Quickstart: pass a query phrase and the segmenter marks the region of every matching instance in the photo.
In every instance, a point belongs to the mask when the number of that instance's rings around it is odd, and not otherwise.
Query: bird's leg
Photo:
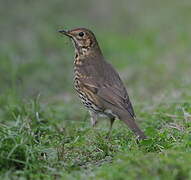
[[[109,139],[112,131],[112,127],[115,120],[115,117],[111,117],[110,120],[110,126],[109,131],[107,135],[108,140]]]
[[[92,111],[89,111],[91,119],[92,126],[95,127],[98,121],[97,120],[97,114]]]

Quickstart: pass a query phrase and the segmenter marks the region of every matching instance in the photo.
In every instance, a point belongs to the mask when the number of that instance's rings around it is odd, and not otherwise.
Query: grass
[[[0,179],[88,179],[120,179],[151,179],[155,180],[162,179],[191,179],[191,98],[190,91],[191,87],[190,70],[191,63],[190,58],[190,11],[191,5],[189,1],[162,1],[156,4],[149,0],[139,1],[122,1],[121,4],[114,2],[100,1],[96,4],[88,1],[77,2],[71,1],[46,1],[46,8],[44,8],[44,0],[30,2],[20,1],[16,3],[5,1],[1,4],[0,47]],[[70,28],[83,25],[94,30],[105,55],[120,73],[127,87],[137,115],[137,121],[150,139],[137,143],[135,137],[122,122],[116,120],[110,140],[106,139],[109,126],[109,122],[101,118],[98,125],[94,130],[90,125],[89,116],[80,103],[72,87],[72,59],[73,49],[71,43],[65,38],[58,35],[56,31],[62,24]],[[114,11],[107,11],[108,7]],[[106,9],[104,2],[108,4]]]
[[[190,123],[191,105],[188,103],[179,103],[163,104],[158,106],[150,112],[140,112],[139,116],[143,119],[141,124],[147,134],[150,138],[137,144],[133,134],[120,122],[116,123],[110,140],[106,139],[107,129],[106,123],[102,122],[102,126],[98,126],[96,129],[92,129],[87,121],[85,114],[75,111],[75,107],[62,104],[58,105],[41,105],[38,98],[29,102],[24,102],[18,99],[12,102],[13,97],[5,98],[1,102],[7,104],[1,112],[1,119],[6,121],[1,123],[0,134],[1,138],[0,145],[0,166],[2,178],[11,178],[9,177],[19,178],[23,177],[31,179],[38,179],[42,178],[55,179],[53,178],[71,179],[138,179],[136,178],[146,179],[150,176],[150,179],[189,179],[190,175],[191,151],[190,153],[191,143],[190,129],[191,121]]]

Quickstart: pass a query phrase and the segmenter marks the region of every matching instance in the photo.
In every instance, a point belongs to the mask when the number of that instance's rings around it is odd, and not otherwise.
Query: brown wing
[[[107,102],[117,107],[122,109],[126,109],[130,114],[132,117],[136,117],[131,103],[125,87],[124,86],[118,74],[113,68],[110,64],[109,64],[105,62],[100,65],[102,66],[96,67],[94,64],[94,67],[89,67],[87,72],[86,73],[91,74],[91,76],[86,76],[89,78],[81,78],[80,80],[84,87],[85,87],[89,90],[95,95],[102,99],[102,100]],[[88,73],[88,72],[91,68],[91,73]]]

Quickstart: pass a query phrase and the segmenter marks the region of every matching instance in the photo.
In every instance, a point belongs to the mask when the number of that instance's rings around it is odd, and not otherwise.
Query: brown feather
[[[74,81],[75,87],[84,105],[90,110],[93,123],[95,126],[97,114],[103,114],[109,117],[111,123],[110,130],[116,116],[120,119],[124,121],[134,133],[138,135],[140,139],[145,139],[146,137],[142,131],[139,128],[135,122],[135,114],[131,103],[126,89],[119,75],[115,70],[110,64],[106,62],[104,58],[100,48],[94,35],[90,30],[83,28],[79,28],[68,31],[59,31],[70,37],[74,43],[76,55],[74,65],[74,72],[75,76]]]

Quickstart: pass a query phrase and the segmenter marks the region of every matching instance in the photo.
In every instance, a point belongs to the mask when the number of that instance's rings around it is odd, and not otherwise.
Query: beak
[[[69,32],[70,31],[62,30],[58,30],[58,32],[65,35],[69,37],[72,37]]]

